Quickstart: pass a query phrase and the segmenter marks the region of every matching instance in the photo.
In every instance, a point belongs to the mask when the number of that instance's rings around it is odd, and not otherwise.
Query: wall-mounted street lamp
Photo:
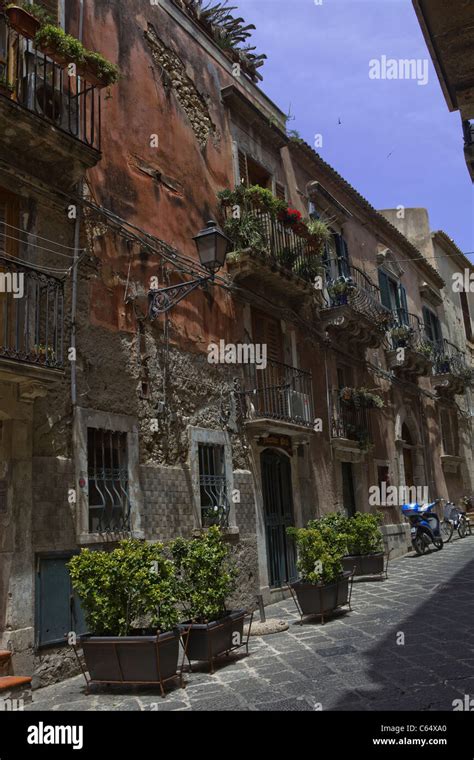
[[[216,272],[224,265],[230,241],[228,237],[224,234],[215,221],[210,220],[205,228],[198,233],[193,239],[196,244],[201,265],[211,273],[197,279],[158,289],[149,290],[149,316],[152,321],[172,308],[194,290],[213,280]]]

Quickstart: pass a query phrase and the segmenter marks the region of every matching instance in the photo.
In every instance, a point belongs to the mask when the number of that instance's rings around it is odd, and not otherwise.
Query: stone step
[[[8,650],[0,650],[0,676],[7,676],[11,674],[11,659],[12,653]]]
[[[19,710],[23,709],[24,705],[32,701],[31,684],[32,678],[20,676],[4,676],[0,678],[0,711],[11,710]]]

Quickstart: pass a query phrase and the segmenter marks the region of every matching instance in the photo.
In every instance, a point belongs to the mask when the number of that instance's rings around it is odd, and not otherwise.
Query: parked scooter
[[[437,514],[431,510],[438,504],[438,499],[431,503],[426,505],[420,505],[416,503],[402,505],[402,513],[408,518],[410,525],[412,544],[414,549],[418,555],[422,555],[427,551],[432,543],[437,550],[443,549],[443,540],[440,530],[440,520]]]

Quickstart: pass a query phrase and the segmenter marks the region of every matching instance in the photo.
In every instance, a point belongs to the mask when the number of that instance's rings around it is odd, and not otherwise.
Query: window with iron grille
[[[89,532],[94,533],[130,531],[130,507],[128,473],[127,433],[95,428],[88,428],[88,467],[89,513]]]
[[[217,525],[224,527],[228,526],[229,506],[226,478],[224,451],[224,445],[208,444],[200,443],[198,448],[199,462],[199,480],[202,526]]]

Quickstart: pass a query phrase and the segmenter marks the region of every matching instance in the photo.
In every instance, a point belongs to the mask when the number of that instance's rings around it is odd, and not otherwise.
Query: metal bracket
[[[148,296],[149,302],[148,315],[150,320],[153,321],[160,315],[167,312],[175,306],[191,292],[197,288],[203,286],[208,282],[214,279],[214,275],[209,276],[158,289],[154,289],[150,290]]]

